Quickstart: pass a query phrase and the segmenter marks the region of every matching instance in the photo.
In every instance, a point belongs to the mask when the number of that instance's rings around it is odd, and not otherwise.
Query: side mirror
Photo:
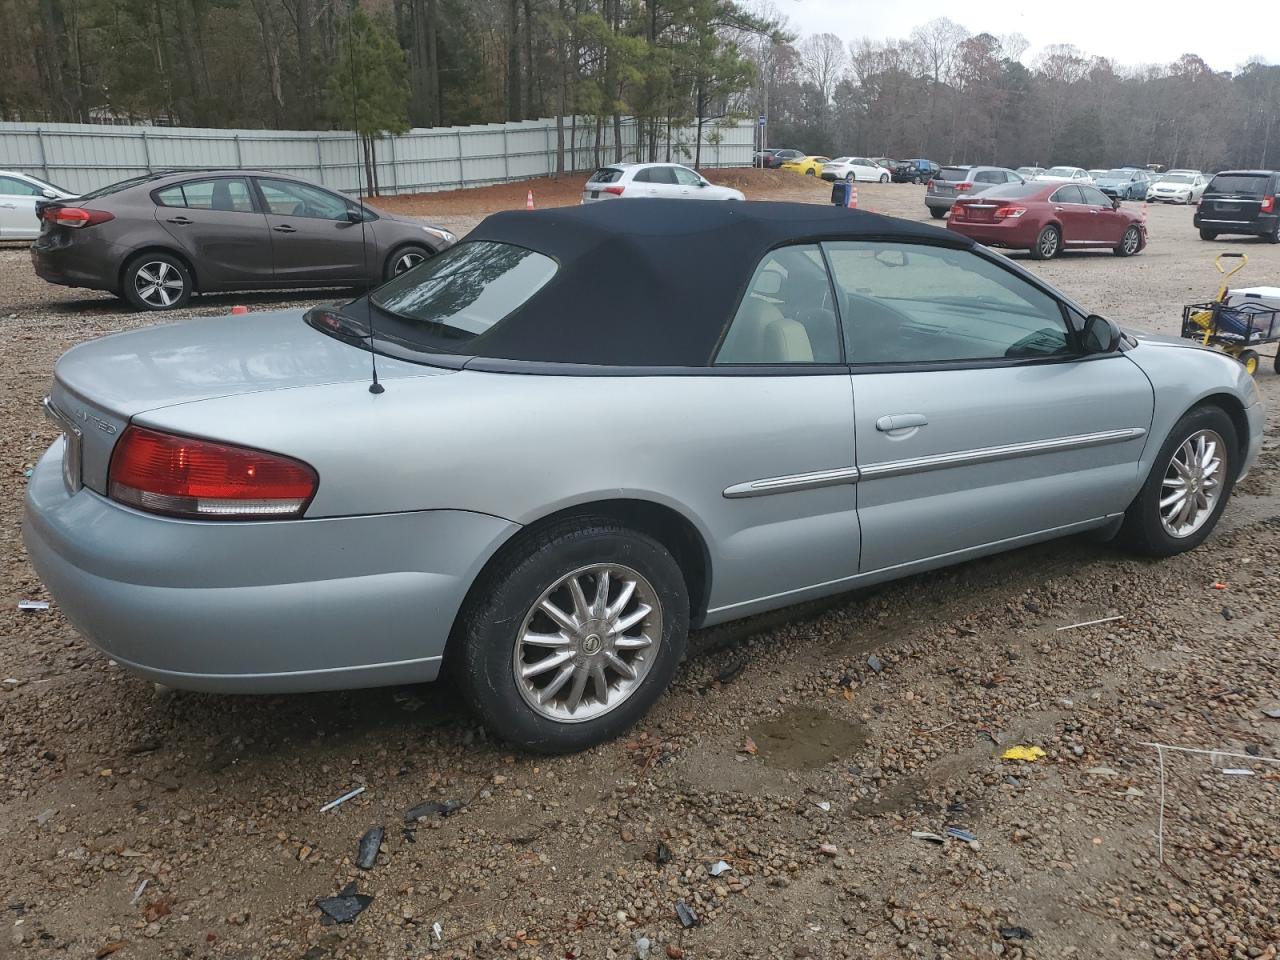
[[[346,219],[349,223],[360,223],[363,219],[362,211],[357,208],[348,207]]]
[[[1119,210],[1121,207],[1121,198],[1117,196],[1112,198],[1112,206],[1113,210]]]
[[[44,188],[41,192],[42,196],[47,199],[54,200],[58,199],[58,193],[49,188]]]
[[[1106,318],[1096,314],[1091,314],[1086,318],[1081,338],[1085,354],[1102,354],[1115,352],[1119,347],[1122,336],[1118,327]]]
[[[709,182],[705,180],[699,180],[697,184],[698,187],[705,187],[709,186]]]

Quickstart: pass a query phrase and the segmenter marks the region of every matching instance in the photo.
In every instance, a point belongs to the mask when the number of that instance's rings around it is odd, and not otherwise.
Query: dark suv
[[[111,291],[141,310],[165,310],[185,306],[192,293],[254,289],[358,286],[388,279],[456,242],[453,234],[442,228],[376,211],[345,196],[285,174],[244,170],[189,170],[145,175],[116,183],[71,200],[43,203],[40,209],[41,231],[30,251],[35,272],[49,283]]]
[[[1193,218],[1203,240],[1213,241],[1220,234],[1242,234],[1260,236],[1274,243],[1280,243],[1280,209],[1277,205],[1277,196],[1280,192],[1280,172],[1261,170],[1222,171],[1214,176],[1205,191]]]
[[[907,182],[919,184],[925,183],[938,175],[941,169],[940,165],[935,162],[922,158],[918,158],[899,161],[892,172],[892,180],[896,183]]]

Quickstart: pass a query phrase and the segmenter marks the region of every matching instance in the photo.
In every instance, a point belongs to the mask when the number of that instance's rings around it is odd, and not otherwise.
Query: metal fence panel
[[[353,194],[361,189],[361,150],[353,133],[338,131],[278,131],[0,122],[0,168],[29,172],[76,192],[85,192],[125,178],[167,168],[248,168],[292,174]],[[460,127],[417,129],[376,142],[376,169],[380,192],[385,194],[425,192],[545,176],[554,172],[557,142],[556,119],[541,119]],[[755,132],[749,121],[704,124],[701,164],[705,167],[750,166]],[[590,169],[597,163],[595,117],[564,119],[565,167],[570,171]],[[691,126],[663,131],[658,147],[658,158],[692,163],[696,132]],[[637,124],[627,117],[621,128],[625,160],[637,159]],[[607,117],[601,126],[600,163],[615,160],[613,123]]]

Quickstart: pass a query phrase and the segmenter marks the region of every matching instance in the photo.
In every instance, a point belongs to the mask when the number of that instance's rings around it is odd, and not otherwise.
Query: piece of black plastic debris
[[[1225,620],[1229,621],[1234,619],[1234,614],[1232,610],[1228,607],[1225,606],[1221,608],[1221,614]]]
[[[317,900],[316,905],[324,915],[321,923],[332,924],[343,924],[352,923],[374,900],[373,896],[356,892],[356,884],[352,882],[346,885],[339,894]]]
[[[426,801],[415,806],[406,811],[404,818],[406,823],[413,823],[425,817],[434,815],[444,817],[448,817],[464,806],[464,802],[460,800],[451,800],[446,802],[432,801]]]
[[[374,866],[386,831],[383,826],[370,827],[360,839],[358,846],[358,854],[355,864],[359,869],[368,870]]]
[[[1028,940],[1033,938],[1032,934],[1027,928],[1020,926],[1006,926],[999,929],[1000,936],[1006,940]]]
[[[945,811],[949,814],[962,814],[967,812],[967,806],[963,800],[955,800],[948,804]]]
[[[1250,744],[1245,747],[1246,753],[1252,756],[1261,756],[1261,751],[1260,747],[1254,744]]]
[[[409,843],[416,843],[416,829],[411,826],[402,827],[402,836],[405,841]]]
[[[675,912],[682,926],[687,929],[698,925],[699,919],[697,915],[685,901],[681,900],[674,904]]]
[[[1040,604],[1031,600],[1029,600],[1024,602],[1023,606],[1026,611],[1035,614],[1041,613],[1042,609]]]
[[[661,866],[671,861],[672,857],[672,853],[670,849],[663,841],[659,840],[656,845],[654,852],[654,863]]]
[[[717,681],[722,684],[726,684],[732,681],[742,672],[746,664],[746,658],[741,658],[731,663],[717,674]]]
[[[883,671],[883,663],[876,655],[872,654],[867,659],[867,665],[874,673],[878,674]]]

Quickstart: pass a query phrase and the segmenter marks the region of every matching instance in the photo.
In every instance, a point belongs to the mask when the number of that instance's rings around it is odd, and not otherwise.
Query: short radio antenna
[[[348,53],[350,62],[353,132],[355,137],[357,176],[357,195],[359,203],[362,246],[362,268],[365,280],[366,312],[369,331],[369,348],[371,363],[371,382],[368,389],[371,394],[378,395],[386,391],[378,378],[376,358],[374,318],[374,308],[369,299],[372,286],[368,279],[368,259],[365,209],[363,203],[363,181],[367,170],[362,160],[363,139],[360,132],[354,36],[354,18],[356,10],[354,5],[348,16]]]

